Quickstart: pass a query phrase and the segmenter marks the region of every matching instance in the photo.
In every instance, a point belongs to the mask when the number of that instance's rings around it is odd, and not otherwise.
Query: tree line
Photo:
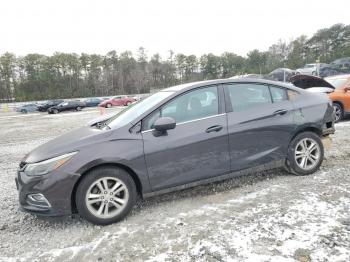
[[[289,41],[280,40],[266,51],[252,50],[244,57],[231,52],[225,52],[221,55],[205,54],[199,57],[194,55],[176,54],[170,49],[167,57],[161,57],[158,53],[149,57],[145,48],[140,47],[135,55],[129,51],[118,53],[114,50],[109,52],[105,55],[81,53],[83,54],[57,52],[50,56],[39,54],[29,54],[25,56],[17,56],[12,53],[5,53],[0,56],[0,101],[27,101],[60,98],[107,96],[122,94],[148,93],[153,89],[158,89],[186,82],[229,77],[240,74],[252,73],[257,74],[266,74],[277,68],[282,67],[296,68],[301,67],[306,63],[311,63],[317,61],[328,63],[338,58],[350,56],[350,25],[336,24],[330,27],[318,30],[313,36],[309,37],[304,35]]]

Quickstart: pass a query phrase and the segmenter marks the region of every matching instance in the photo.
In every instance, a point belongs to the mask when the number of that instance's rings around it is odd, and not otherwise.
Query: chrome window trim
[[[218,114],[206,117],[196,119],[183,122],[176,124],[176,126],[185,124],[189,123],[203,120],[208,119],[215,117],[226,115],[228,113],[220,113],[222,114]],[[155,130],[154,127],[153,129],[145,130],[146,131],[141,131],[142,134],[145,133]]]

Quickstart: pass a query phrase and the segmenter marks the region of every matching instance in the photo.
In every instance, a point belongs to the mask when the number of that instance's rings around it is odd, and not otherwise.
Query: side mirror
[[[160,117],[162,118],[157,119],[155,123],[154,124],[154,129],[157,131],[163,132],[168,130],[173,129],[176,127],[176,122],[173,118],[169,117]]]

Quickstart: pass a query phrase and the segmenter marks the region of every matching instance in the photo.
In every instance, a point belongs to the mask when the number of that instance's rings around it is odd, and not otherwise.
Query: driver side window
[[[216,86],[210,86],[208,87],[200,88],[186,93],[178,96],[157,110],[152,113],[143,120],[142,126],[142,130],[147,130],[152,129],[155,122],[159,117],[169,117],[174,118],[177,124],[198,119],[206,117],[213,116],[218,114],[218,94]]]

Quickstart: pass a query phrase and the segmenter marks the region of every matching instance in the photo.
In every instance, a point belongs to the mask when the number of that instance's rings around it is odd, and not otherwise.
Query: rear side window
[[[237,84],[230,84],[226,86],[233,109],[233,111],[238,112],[246,111],[251,109],[260,107],[265,105],[272,104],[270,92],[268,86],[260,84],[254,83],[239,83]]]
[[[278,87],[274,86],[270,86],[270,90],[273,102],[279,102],[283,101],[288,100],[287,91],[283,88]]]

